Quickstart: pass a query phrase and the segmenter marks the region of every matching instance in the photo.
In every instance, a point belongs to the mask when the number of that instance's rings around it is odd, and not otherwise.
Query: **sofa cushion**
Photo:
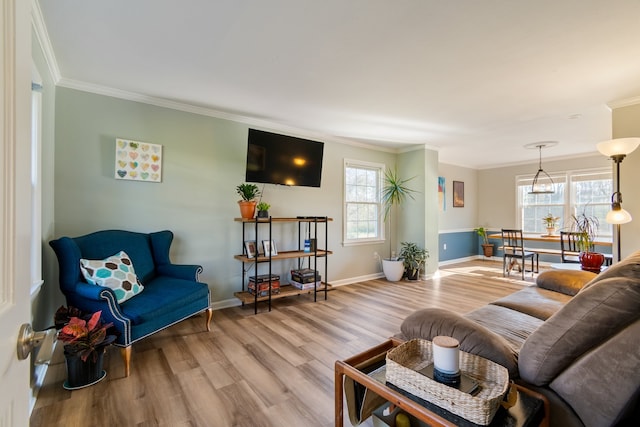
[[[546,385],[584,353],[598,345],[640,317],[640,278],[610,277],[594,284],[582,290],[559,311],[545,322],[527,340],[520,351],[519,369],[521,377],[525,380],[536,385]]]
[[[572,296],[578,293],[585,284],[597,277],[597,274],[591,272],[574,270],[551,270],[540,273],[536,280],[536,285],[540,288],[558,292]]]
[[[556,377],[550,384],[551,388],[569,403],[582,420],[585,426],[590,427],[609,425],[616,425],[620,416],[624,416],[626,411],[630,411],[637,403],[637,394],[640,389],[640,376],[638,372],[640,364],[640,358],[638,354],[638,338],[640,334],[640,320],[628,326],[599,346],[588,352]]]
[[[491,303],[491,304],[508,308],[537,318],[545,321],[563,307],[571,298],[571,296],[561,293],[536,287],[527,287],[520,290],[507,296]]]
[[[188,280],[178,279],[162,276],[158,276],[145,285],[144,298],[133,298],[120,305],[122,312],[131,320],[134,325],[141,324],[145,322],[153,322],[164,317],[169,313],[176,311],[181,307],[196,301],[208,298],[209,291],[207,286],[201,283]]]
[[[90,284],[107,287],[113,290],[119,304],[124,302],[143,291],[144,288],[137,278],[133,264],[126,252],[122,251],[103,260],[96,260],[80,259],[80,268],[84,277]]]
[[[530,315],[507,308],[489,304],[464,315],[464,317],[478,324],[483,326],[495,334],[499,335],[508,343],[515,354],[518,354],[525,341],[539,326],[543,324],[543,321]]]
[[[442,335],[456,338],[460,343],[460,350],[487,358],[507,368],[510,373],[517,373],[517,356],[514,350],[505,339],[482,326],[456,313],[447,310],[436,308],[427,308],[421,310],[417,310],[406,318],[401,325],[401,330],[405,339],[421,338],[431,340],[436,336]]]

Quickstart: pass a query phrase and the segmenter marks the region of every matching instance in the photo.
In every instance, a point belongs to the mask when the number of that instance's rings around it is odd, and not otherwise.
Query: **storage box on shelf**
[[[310,217],[280,218],[271,217],[249,219],[235,218],[234,221],[242,223],[242,239],[243,253],[233,257],[242,262],[242,291],[233,293],[244,304],[254,304],[254,312],[257,313],[258,303],[263,301],[267,302],[269,311],[271,310],[271,301],[277,298],[308,293],[313,293],[316,302],[318,292],[324,292],[324,298],[327,299],[328,284],[321,280],[321,273],[317,271],[318,259],[324,259],[324,276],[326,281],[327,273],[327,256],[333,253],[328,250],[328,222],[333,220],[327,217]],[[287,224],[298,224],[298,247],[294,250],[284,250],[278,248],[277,255],[266,253],[248,256],[244,243],[247,239],[247,227],[253,227],[256,246],[263,240],[274,241],[273,226]],[[273,262],[287,259],[298,259],[298,268],[291,271],[300,275],[295,275],[291,284],[282,284],[278,275],[273,275]],[[245,269],[244,264],[253,264],[253,272],[250,276],[267,277],[263,282],[259,282],[259,291],[255,293],[255,283],[251,292],[251,279],[245,289]],[[268,265],[268,274],[258,275],[258,266],[261,262]],[[324,237],[319,239],[318,232],[318,226],[324,227]],[[308,260],[309,269],[301,269],[304,258]],[[305,241],[313,241],[312,250],[305,248]],[[313,272],[311,279],[311,285],[309,285],[309,271]],[[303,223],[308,225],[306,232],[302,230]],[[278,276],[278,280],[274,280],[274,276]],[[325,248],[319,248],[323,243]]]

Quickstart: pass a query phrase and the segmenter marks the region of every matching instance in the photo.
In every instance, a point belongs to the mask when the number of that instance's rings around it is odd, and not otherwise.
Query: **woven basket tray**
[[[386,360],[386,381],[391,383],[407,392],[430,402],[474,423],[481,425],[488,425],[493,418],[508,388],[509,380],[508,372],[506,368],[484,358],[460,351],[460,370],[479,383],[479,391],[474,395],[462,392],[457,389],[437,382],[426,376],[416,372],[433,362],[433,356],[431,342],[423,339],[413,339],[389,351]]]

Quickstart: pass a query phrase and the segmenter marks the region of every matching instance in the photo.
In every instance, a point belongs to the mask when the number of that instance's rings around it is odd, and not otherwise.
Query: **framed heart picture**
[[[121,180],[132,180],[148,182],[162,182],[162,145],[148,143],[117,138],[116,140],[115,163],[115,178]]]

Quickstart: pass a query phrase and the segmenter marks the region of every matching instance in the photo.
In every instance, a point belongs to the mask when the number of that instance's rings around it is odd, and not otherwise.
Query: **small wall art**
[[[149,182],[162,182],[162,145],[148,143],[117,138],[116,141],[115,164],[115,178],[121,180],[133,180]]]
[[[445,177],[438,177],[438,201],[439,211],[445,211],[446,209],[445,188]]]
[[[453,207],[464,207],[464,182],[458,181],[453,181]]]

